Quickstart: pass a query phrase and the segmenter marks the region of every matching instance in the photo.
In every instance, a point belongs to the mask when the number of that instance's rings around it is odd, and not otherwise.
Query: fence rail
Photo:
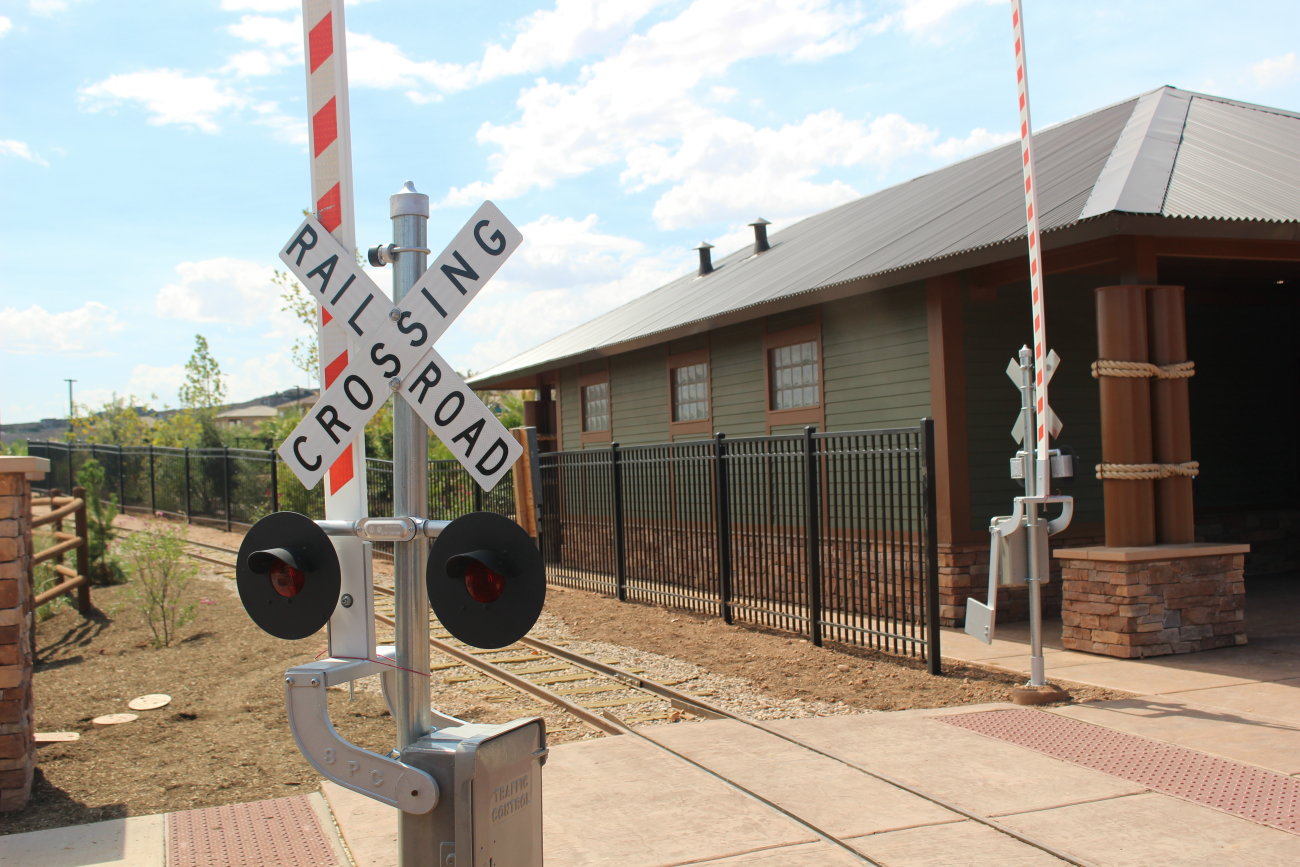
[[[935,674],[939,671],[938,579],[935,513],[933,422],[927,419],[914,428],[775,436],[728,439],[722,433],[707,441],[546,453],[539,456],[542,490],[541,542],[549,580],[558,584],[721,616],[728,623],[740,621],[807,636],[817,645],[829,640],[923,658]]]
[[[210,448],[179,448],[34,441],[28,444],[29,454],[49,459],[51,466],[43,490],[71,488],[82,465],[94,458],[105,470],[104,496],[115,495],[123,510],[142,511],[230,529],[248,527],[267,514],[283,510],[297,511],[316,519],[325,518],[323,485],[306,490],[274,451],[226,447]],[[448,519],[473,511],[493,511],[514,517],[513,489],[509,472],[493,490],[485,494],[455,460],[429,461],[429,517]],[[392,515],[392,461],[367,457],[366,466],[369,515]]]

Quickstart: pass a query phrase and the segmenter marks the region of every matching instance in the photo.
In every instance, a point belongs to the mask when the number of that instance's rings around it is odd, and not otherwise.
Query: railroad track
[[[849,844],[757,792],[656,740],[642,723],[688,719],[729,720],[806,751],[837,762],[872,779],[911,794],[1057,858],[1064,863],[1085,867],[1085,862],[985,815],[981,815],[808,743],[765,724],[710,703],[707,694],[676,689],[681,683],[660,683],[641,677],[641,669],[618,667],[613,660],[595,659],[567,649],[564,642],[527,637],[501,649],[472,648],[448,635],[431,615],[431,650],[445,658],[431,664],[431,674],[488,698],[504,690],[517,690],[560,709],[605,734],[633,736],[695,768],[801,826],[825,842],[865,864],[877,864]],[[376,623],[388,629],[394,628],[392,588],[381,582],[374,583]],[[228,559],[219,559],[187,549],[188,556],[234,570],[237,552],[221,546],[190,542],[194,548],[221,553]]]

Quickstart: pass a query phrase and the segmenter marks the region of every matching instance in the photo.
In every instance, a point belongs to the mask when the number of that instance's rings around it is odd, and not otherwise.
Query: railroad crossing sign
[[[434,349],[434,343],[522,242],[522,235],[490,201],[484,202],[396,307],[354,260],[352,253],[335,240],[315,216],[308,216],[279,254],[281,259],[323,306],[327,315],[344,323],[346,332],[363,351],[359,358],[344,352],[333,364],[342,367],[315,405],[283,443],[278,453],[307,488],[314,487],[384,402],[389,391],[402,395],[482,488],[490,491],[522,453],[522,448],[449,364]]]

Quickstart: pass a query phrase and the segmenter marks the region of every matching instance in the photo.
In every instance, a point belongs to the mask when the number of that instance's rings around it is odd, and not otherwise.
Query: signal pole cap
[[[394,219],[401,216],[418,216],[427,219],[430,213],[429,197],[416,191],[412,182],[408,180],[398,192],[390,197],[390,217]]]

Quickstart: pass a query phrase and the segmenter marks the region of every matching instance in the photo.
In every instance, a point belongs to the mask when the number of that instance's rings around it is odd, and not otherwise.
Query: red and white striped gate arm
[[[346,249],[355,251],[355,227],[343,0],[303,0],[312,204],[317,218]],[[355,439],[330,467],[324,481],[326,518],[333,520],[356,520],[367,516],[366,480],[363,431],[358,430]],[[338,607],[330,621],[329,641],[331,657],[370,658],[374,645],[374,622],[369,613],[369,604]],[[323,393],[347,368],[349,347],[343,325],[321,308],[318,338]],[[359,539],[338,536],[332,539],[340,558],[343,582],[342,593],[369,601],[371,591],[367,552]]]
[[[1038,218],[1037,185],[1033,153],[1021,0],[1011,0],[1015,45],[1016,71],[1019,101],[1020,135],[1025,198],[1032,307],[1036,422],[1036,495],[1050,494],[1050,464],[1049,453],[1050,421],[1048,397],[1047,347],[1045,333],[1044,294],[1040,236]]]
[[[355,238],[346,62],[342,0],[303,0],[306,57],[312,199],[317,218],[346,249],[355,250]],[[363,441],[360,436],[330,468],[326,480],[326,509],[328,518],[353,520],[365,516],[365,483]],[[319,347],[323,386],[327,389],[348,365],[348,343],[342,322],[333,321],[328,313],[320,308]]]

